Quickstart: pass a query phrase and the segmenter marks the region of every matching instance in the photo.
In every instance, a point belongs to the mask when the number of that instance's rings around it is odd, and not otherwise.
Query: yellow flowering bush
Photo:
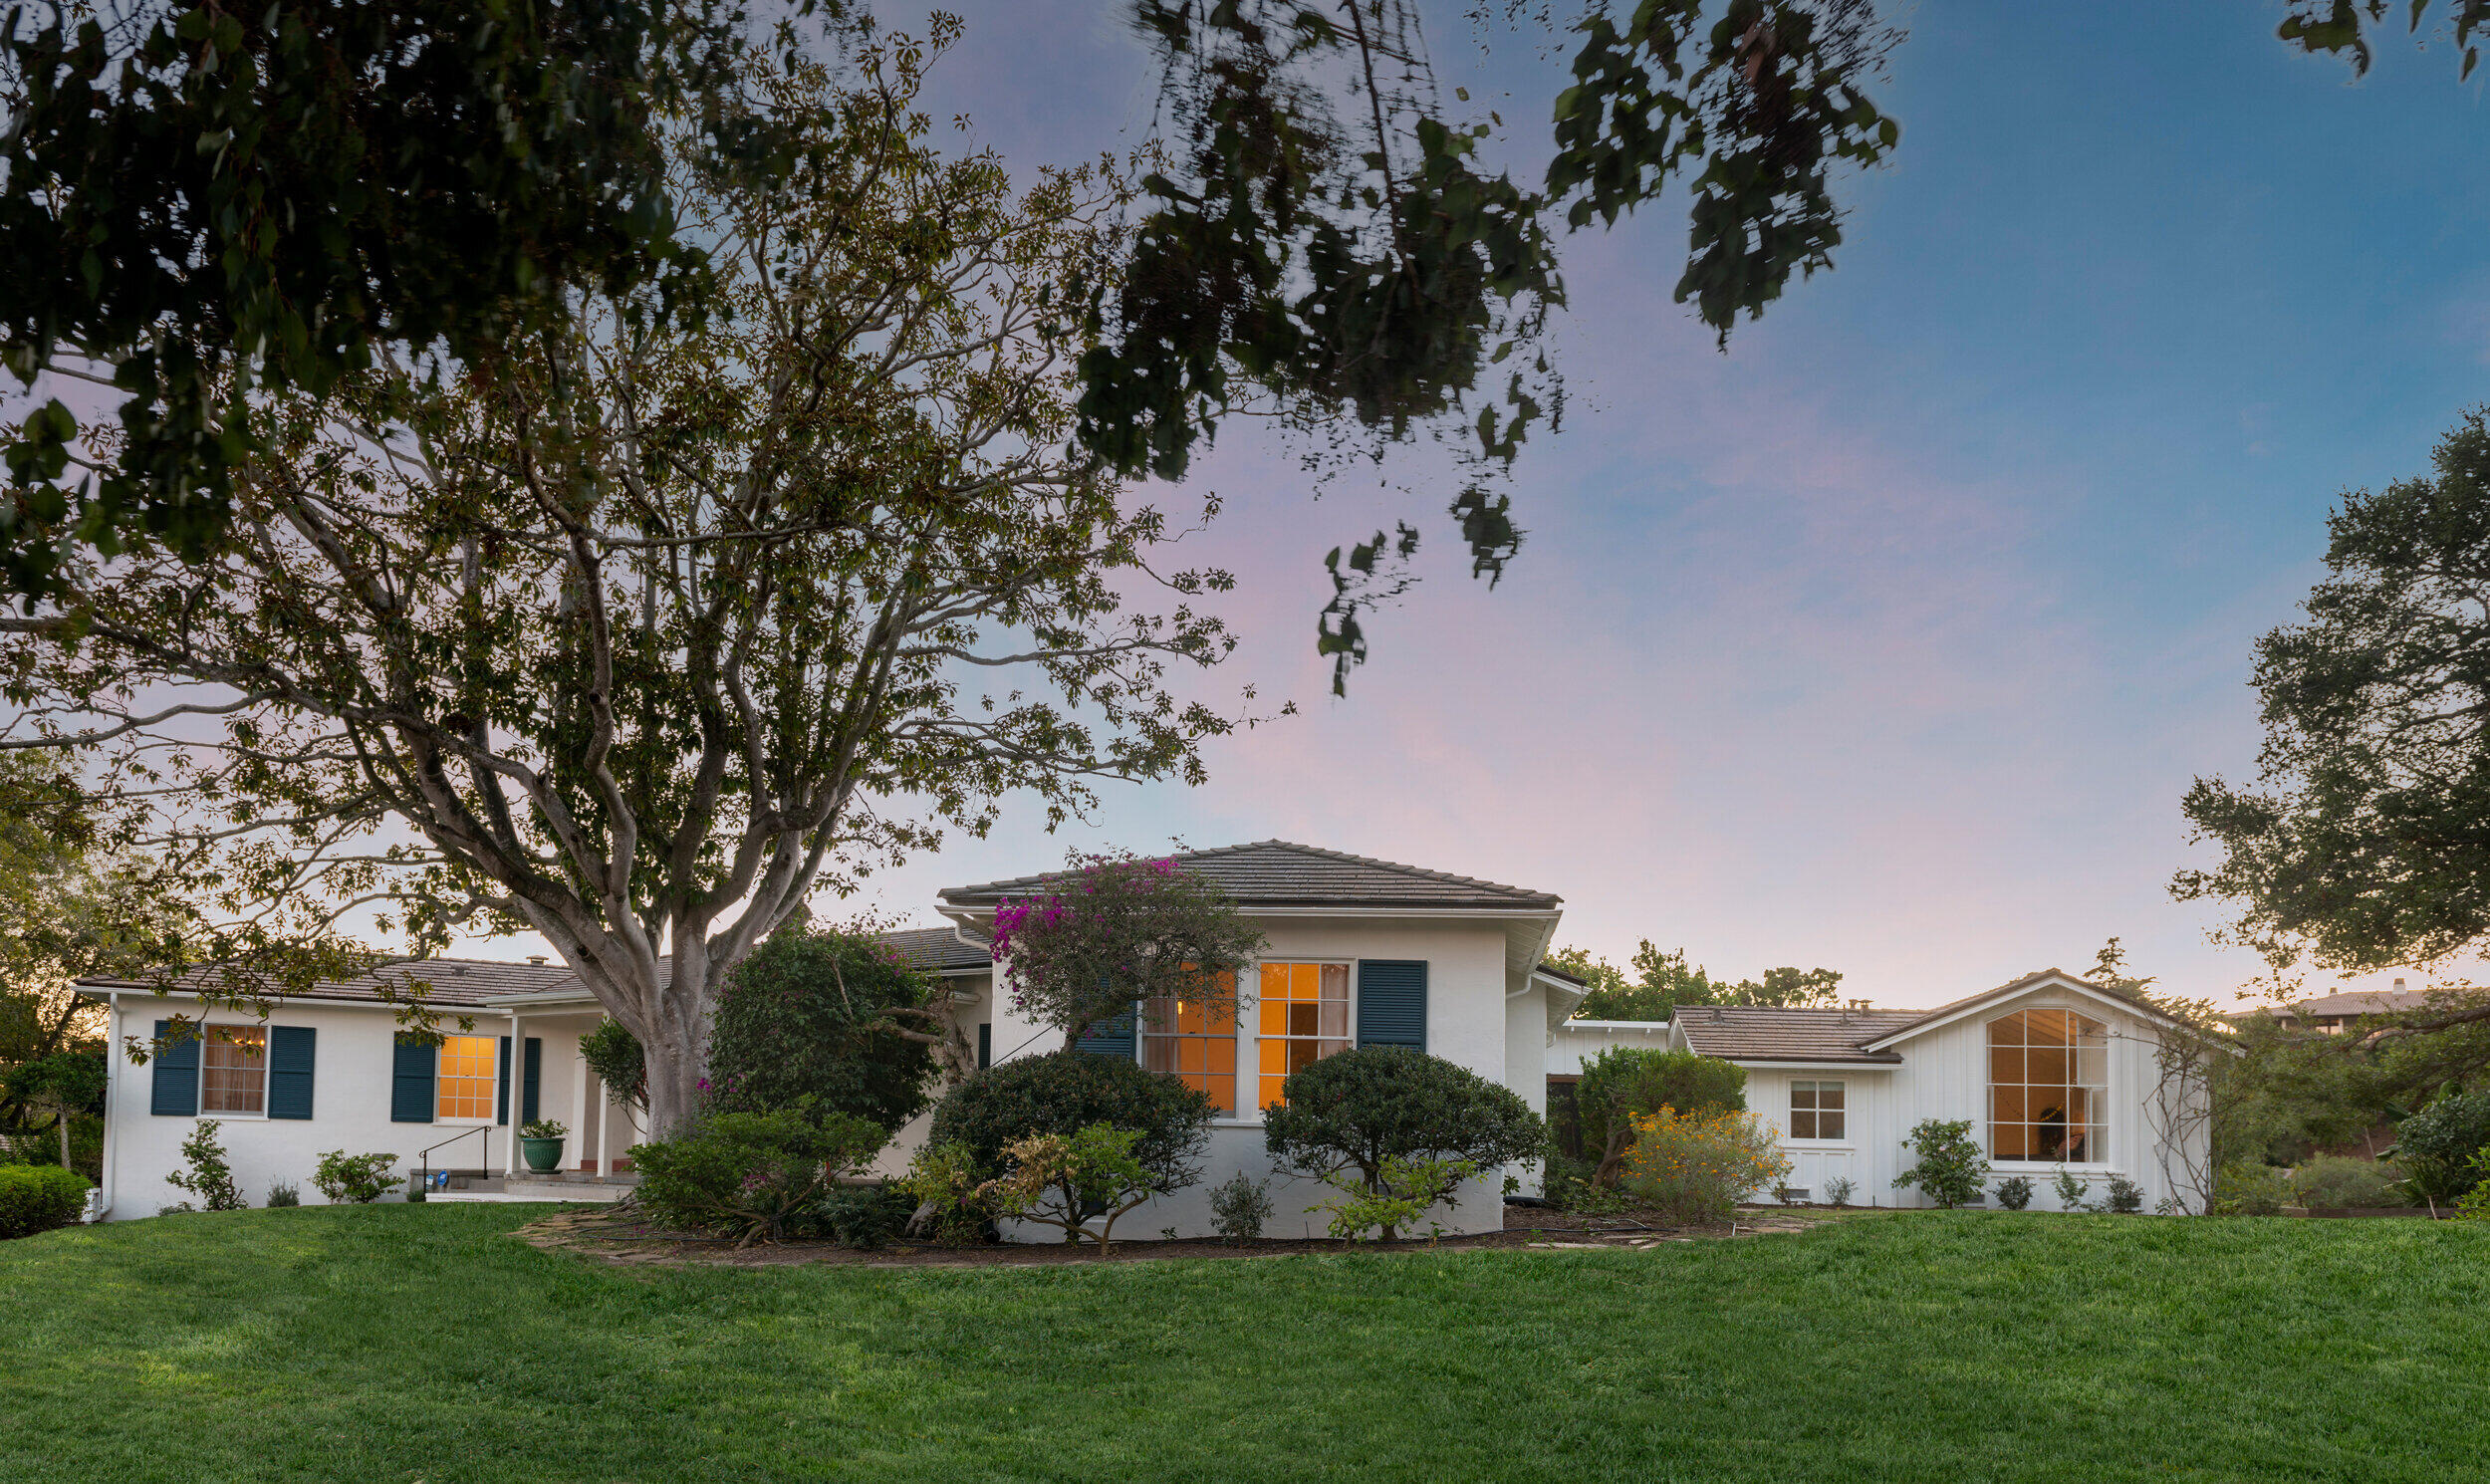
[[[1635,1135],[1621,1182],[1641,1203],[1674,1223],[1701,1224],[1727,1220],[1738,1203],[1784,1180],[1793,1168],[1773,1128],[1758,1115],[1743,1111],[1713,1110],[1686,1115],[1666,1107],[1634,1119]]]

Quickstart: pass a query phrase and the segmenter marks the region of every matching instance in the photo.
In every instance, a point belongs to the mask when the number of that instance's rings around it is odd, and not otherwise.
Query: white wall
[[[1584,1065],[1611,1047],[1620,1046],[1664,1051],[1672,1045],[1670,1022],[1613,1022],[1569,1021],[1560,1024],[1549,1036],[1545,1072],[1550,1077],[1580,1077]]]

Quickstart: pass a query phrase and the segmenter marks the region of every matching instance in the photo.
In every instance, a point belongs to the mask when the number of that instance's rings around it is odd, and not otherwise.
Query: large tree
[[[1711,976],[1703,966],[1691,964],[1684,950],[1660,950],[1648,939],[1641,941],[1630,961],[1631,974],[1578,946],[1551,953],[1550,962],[1585,979],[1591,990],[1575,1012],[1575,1018],[1595,1020],[1666,1021],[1681,1004],[1799,1008],[1830,1005],[1837,996],[1842,973],[1828,968],[1800,969],[1790,965],[1768,969],[1760,979],[1732,981]]]
[[[2196,837],[2222,852],[2218,866],[2179,872],[2172,886],[2179,899],[2231,902],[2239,911],[2226,936],[2260,951],[2280,970],[2300,962],[2348,972],[2440,961],[2480,949],[2490,936],[2490,415],[2476,409],[2437,444],[2433,473],[2346,495],[2330,520],[2329,575],[2306,599],[2304,621],[2278,627],[2259,639],[2254,676],[2265,734],[2255,784],[2241,787],[2218,777],[2196,779],[2182,806]],[[2400,1020],[2399,1032],[2434,1032],[2490,1019],[2490,1002],[2449,993],[2443,1004]]]
[[[912,103],[924,64],[953,37],[947,21],[928,39],[872,38],[832,68],[773,51],[745,54],[730,101],[792,141],[783,170],[721,173],[687,136],[669,180],[718,277],[716,314],[660,327],[629,297],[593,296],[430,395],[376,371],[324,398],[269,397],[270,448],[236,470],[232,539],[204,569],[159,546],[65,564],[63,595],[5,626],[10,686],[27,708],[10,741],[78,745],[106,774],[105,803],[227,911],[314,939],[364,907],[427,947],[461,924],[538,930],[646,1051],[650,1120],[665,1130],[691,1112],[724,977],[817,888],[931,843],[944,825],[980,832],[1015,791],[1060,818],[1102,779],[1200,778],[1195,744],[1236,717],[1175,692],[1168,667],[1216,663],[1229,640],[1193,603],[1226,577],[1165,567],[1177,528],[1095,461],[1067,454],[1082,329],[1066,312],[1076,285],[1109,269],[1105,228],[1123,188],[1113,166],[1044,173],[1020,190],[991,155],[941,155]],[[1128,606],[1125,591],[1163,596],[1159,612]]]

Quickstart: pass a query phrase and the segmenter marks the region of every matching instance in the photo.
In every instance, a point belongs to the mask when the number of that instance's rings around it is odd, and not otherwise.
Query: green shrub
[[[322,1154],[314,1174],[314,1185],[332,1204],[373,1203],[401,1183],[401,1179],[389,1172],[397,1156],[392,1152],[371,1152],[350,1156],[341,1149]]]
[[[2296,1203],[2297,1194],[2289,1172],[2259,1161],[2238,1161],[2218,1171],[2210,1211],[2217,1215],[2270,1217],[2279,1215],[2284,1207]]]
[[[556,1120],[539,1118],[522,1124],[519,1130],[520,1137],[524,1139],[562,1139],[567,1137],[569,1131],[566,1125]]]
[[[579,1049],[583,1060],[610,1095],[643,1111],[647,1106],[644,1053],[638,1042],[622,1023],[606,1016],[594,1030],[580,1038]]]
[[[2104,1204],[2109,1212],[2118,1214],[2134,1214],[2141,1210],[2143,1202],[2143,1189],[2123,1173],[2112,1172],[2106,1178],[2106,1196]]]
[[[1715,1111],[1745,1111],[1745,1070],[1728,1062],[1686,1051],[1610,1047],[1585,1064],[1575,1093],[1584,1156],[1595,1162],[1597,1183],[1614,1183],[1621,1167],[1626,1147],[1630,1145],[1634,1120],[1667,1107],[1692,1115]]]
[[[279,1181],[271,1184],[264,1204],[268,1209],[295,1208],[301,1205],[299,1187],[295,1182]]]
[[[847,1115],[793,1109],[764,1113],[711,1112],[680,1137],[634,1145],[629,1154],[641,1176],[636,1198],[661,1219],[739,1239],[738,1246],[820,1233],[822,1205],[840,1179],[862,1172],[888,1139],[880,1125]]]
[[[1212,1189],[1209,1198],[1215,1228],[1228,1245],[1242,1245],[1259,1239],[1265,1223],[1274,1212],[1274,1203],[1268,1191],[1267,1181],[1251,1180],[1241,1169],[1227,1181]]]
[[[2021,1211],[2028,1207],[2035,1194],[2035,1186],[2029,1177],[2017,1175],[2003,1180],[1995,1187],[1994,1194],[2000,1206],[2008,1210]]]
[[[917,1203],[907,1226],[922,1236],[945,1245],[965,1245],[985,1238],[989,1220],[979,1193],[990,1175],[970,1150],[960,1143],[928,1142],[912,1158],[909,1171],[896,1185]]]
[[[896,1129],[925,1109],[934,1066],[930,1046],[901,1032],[924,1033],[936,982],[872,935],[797,927],[775,933],[730,974],[717,1008],[708,1071],[709,1105],[721,1112],[754,1113],[804,1106]]]
[[[1989,1172],[1989,1164],[1970,1134],[1971,1120],[1921,1119],[1902,1143],[1919,1156],[1915,1163],[1892,1180],[1894,1188],[1915,1186],[1944,1208],[1955,1208],[1980,1196]]]
[[[1396,1230],[1414,1226],[1417,1220],[1452,1196],[1460,1183],[1481,1173],[1473,1160],[1391,1155],[1383,1162],[1378,1189],[1370,1189],[1348,1169],[1336,1170],[1323,1179],[1340,1194],[1307,1210],[1330,1214],[1329,1234],[1337,1240],[1354,1243],[1378,1230],[1384,1240],[1391,1240]],[[1430,1226],[1429,1245],[1442,1235],[1439,1226]]]
[[[1824,1202],[1837,1209],[1849,1206],[1856,1191],[1856,1181],[1849,1176],[1833,1176],[1826,1180],[1823,1188]]]
[[[2314,1209],[2334,1210],[2402,1204],[2393,1170],[2374,1160],[2344,1156],[2320,1156],[2308,1161],[2292,1174],[2292,1183],[2300,1197],[2299,1203]]]
[[[824,1198],[818,1212],[820,1223],[840,1246],[860,1250],[878,1250],[902,1232],[917,1204],[905,1190],[892,1186],[859,1185],[837,1188]]]
[[[1786,1177],[1792,1166],[1769,1123],[1753,1113],[1717,1109],[1704,1114],[1682,1114],[1666,1107],[1635,1120],[1633,1140],[1621,1183],[1640,1203],[1669,1222],[1690,1225],[1713,1224],[1729,1220],[1737,1205]]]
[[[2382,1157],[2392,1160],[2414,1202],[2441,1206],[2459,1201],[2483,1176],[2472,1162],[2474,1154],[2490,1143],[2490,1092],[2468,1094],[2448,1091],[2396,1126],[2396,1142]]]
[[[2470,1163],[2478,1178],[2472,1189],[2459,1198],[2456,1204],[2458,1218],[2468,1220],[2490,1220],[2490,1145],[2475,1153]]]
[[[2090,1198],[2090,1187],[2086,1180],[2062,1164],[2052,1179],[2062,1210],[2068,1212],[2097,1210],[2099,1205]]]
[[[1355,1170],[1370,1193],[1384,1194],[1383,1167],[1386,1159],[1424,1157],[1467,1160],[1485,1170],[1542,1156],[1547,1134],[1545,1122],[1514,1093],[1448,1061],[1402,1047],[1369,1047],[1332,1055],[1290,1074],[1283,1087],[1284,1104],[1265,1111],[1266,1147],[1285,1167],[1321,1179],[1344,1170]]]
[[[76,1172],[54,1165],[0,1165],[0,1238],[16,1238],[74,1224],[81,1218],[92,1185]]]
[[[1050,1132],[1025,1136],[1006,1145],[1004,1173],[981,1188],[979,1197],[996,1216],[1025,1219],[1059,1227],[1070,1244],[1087,1237],[1096,1242],[1102,1256],[1112,1252],[1112,1230],[1120,1217],[1163,1191],[1134,1154],[1143,1130],[1096,1123],[1068,1135]],[[1095,1234],[1086,1228],[1093,1218],[1102,1222]]]
[[[1006,1145],[1040,1133],[1071,1136],[1096,1123],[1141,1132],[1133,1155],[1161,1190],[1176,1190],[1195,1182],[1214,1111],[1208,1096],[1171,1075],[1148,1072],[1129,1060],[1062,1051],[1005,1062],[969,1077],[942,1099],[931,1120],[929,1144],[956,1144],[986,1177],[1007,1169]]]
[[[187,1166],[166,1176],[167,1182],[198,1197],[207,1211],[241,1210],[247,1207],[232,1175],[226,1152],[219,1140],[220,1120],[199,1119],[179,1149]],[[179,1202],[179,1209],[190,1209],[190,1202]]]

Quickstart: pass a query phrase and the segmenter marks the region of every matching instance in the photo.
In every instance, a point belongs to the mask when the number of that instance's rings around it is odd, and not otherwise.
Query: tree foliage
[[[781,929],[735,969],[719,1002],[708,1076],[711,1107],[724,1111],[759,1112],[806,1106],[898,1129],[926,1107],[935,1066],[932,1048],[950,1022],[933,1007],[937,985],[872,934],[797,926]]]
[[[1690,964],[1684,949],[1663,951],[1644,938],[1630,960],[1631,974],[1578,946],[1551,953],[1549,962],[1585,980],[1591,989],[1572,1017],[1585,1020],[1666,1021],[1680,1005],[1760,1006],[1798,1008],[1829,1005],[1837,999],[1842,972],[1824,968],[1775,967],[1766,971],[1760,980],[1731,981],[1710,976],[1703,966]]]
[[[1596,1161],[1594,1181],[1601,1186],[1615,1186],[1633,1143],[1637,1121],[1666,1108],[1688,1115],[1744,1111],[1746,1072],[1732,1063],[1692,1052],[1644,1048],[1609,1047],[1585,1064],[1575,1094],[1585,1153]]]
[[[1143,1015],[1163,1018],[1178,1001],[1207,1005],[1215,1021],[1233,1018],[1238,1001],[1237,980],[1265,939],[1260,931],[1238,914],[1236,904],[1215,882],[1166,859],[1090,856],[1040,889],[1002,902],[996,910],[991,947],[1017,1014],[1063,1031],[1069,1049],[1095,1025],[1140,1007]]]
[[[2294,0],[2279,30],[2280,38],[2309,52],[2347,54],[2357,75],[2366,75],[2374,57],[2369,38],[2400,9],[2408,31],[2418,36],[2424,23],[2436,15],[2459,58],[2459,80],[2468,80],[2479,62],[2475,35],[2490,23],[2490,0],[2407,0],[2399,7],[2386,0]]]
[[[1070,1139],[1096,1124],[1143,1132],[1130,1152],[1146,1176],[1164,1189],[1178,1189],[1196,1180],[1213,1111],[1207,1095],[1170,1075],[1148,1072],[1130,1060],[1062,1051],[1013,1059],[980,1072],[947,1093],[936,1107],[927,1145],[957,1148],[983,1179],[1009,1168],[1008,1144],[1034,1135],[1051,1134]]]
[[[1165,570],[1170,521],[1068,446],[1079,336],[1064,320],[1072,284],[1097,270],[1121,183],[1105,167],[1042,173],[1021,190],[992,155],[939,153],[913,101],[924,69],[953,33],[880,39],[825,64],[746,52],[721,104],[785,133],[785,169],[719,174],[687,137],[669,165],[688,227],[710,242],[719,311],[694,324],[649,321],[643,292],[579,296],[570,317],[422,397],[382,374],[346,378],[326,401],[268,394],[270,446],[236,471],[233,538],[212,568],[158,547],[65,565],[61,598],[0,626],[18,741],[82,747],[108,781],[107,802],[225,912],[301,942],[318,940],[354,909],[429,948],[461,925],[540,931],[646,1052],[652,1126],[672,1128],[693,1109],[724,976],[819,887],[931,845],[945,827],[984,831],[1007,793],[1034,799],[1057,820],[1087,804],[1099,779],[1201,778],[1196,745],[1237,718],[1175,691],[1170,669],[1216,663],[1230,640],[1194,604],[1227,578]]]
[[[1290,1074],[1283,1086],[1284,1104],[1264,1110],[1265,1146],[1283,1166],[1318,1179],[1353,1170],[1369,1192],[1384,1195],[1386,1161],[1421,1157],[1466,1160],[1484,1169],[1539,1158],[1547,1136],[1545,1122],[1513,1092],[1449,1061],[1403,1047],[1362,1047],[1321,1059]]]

